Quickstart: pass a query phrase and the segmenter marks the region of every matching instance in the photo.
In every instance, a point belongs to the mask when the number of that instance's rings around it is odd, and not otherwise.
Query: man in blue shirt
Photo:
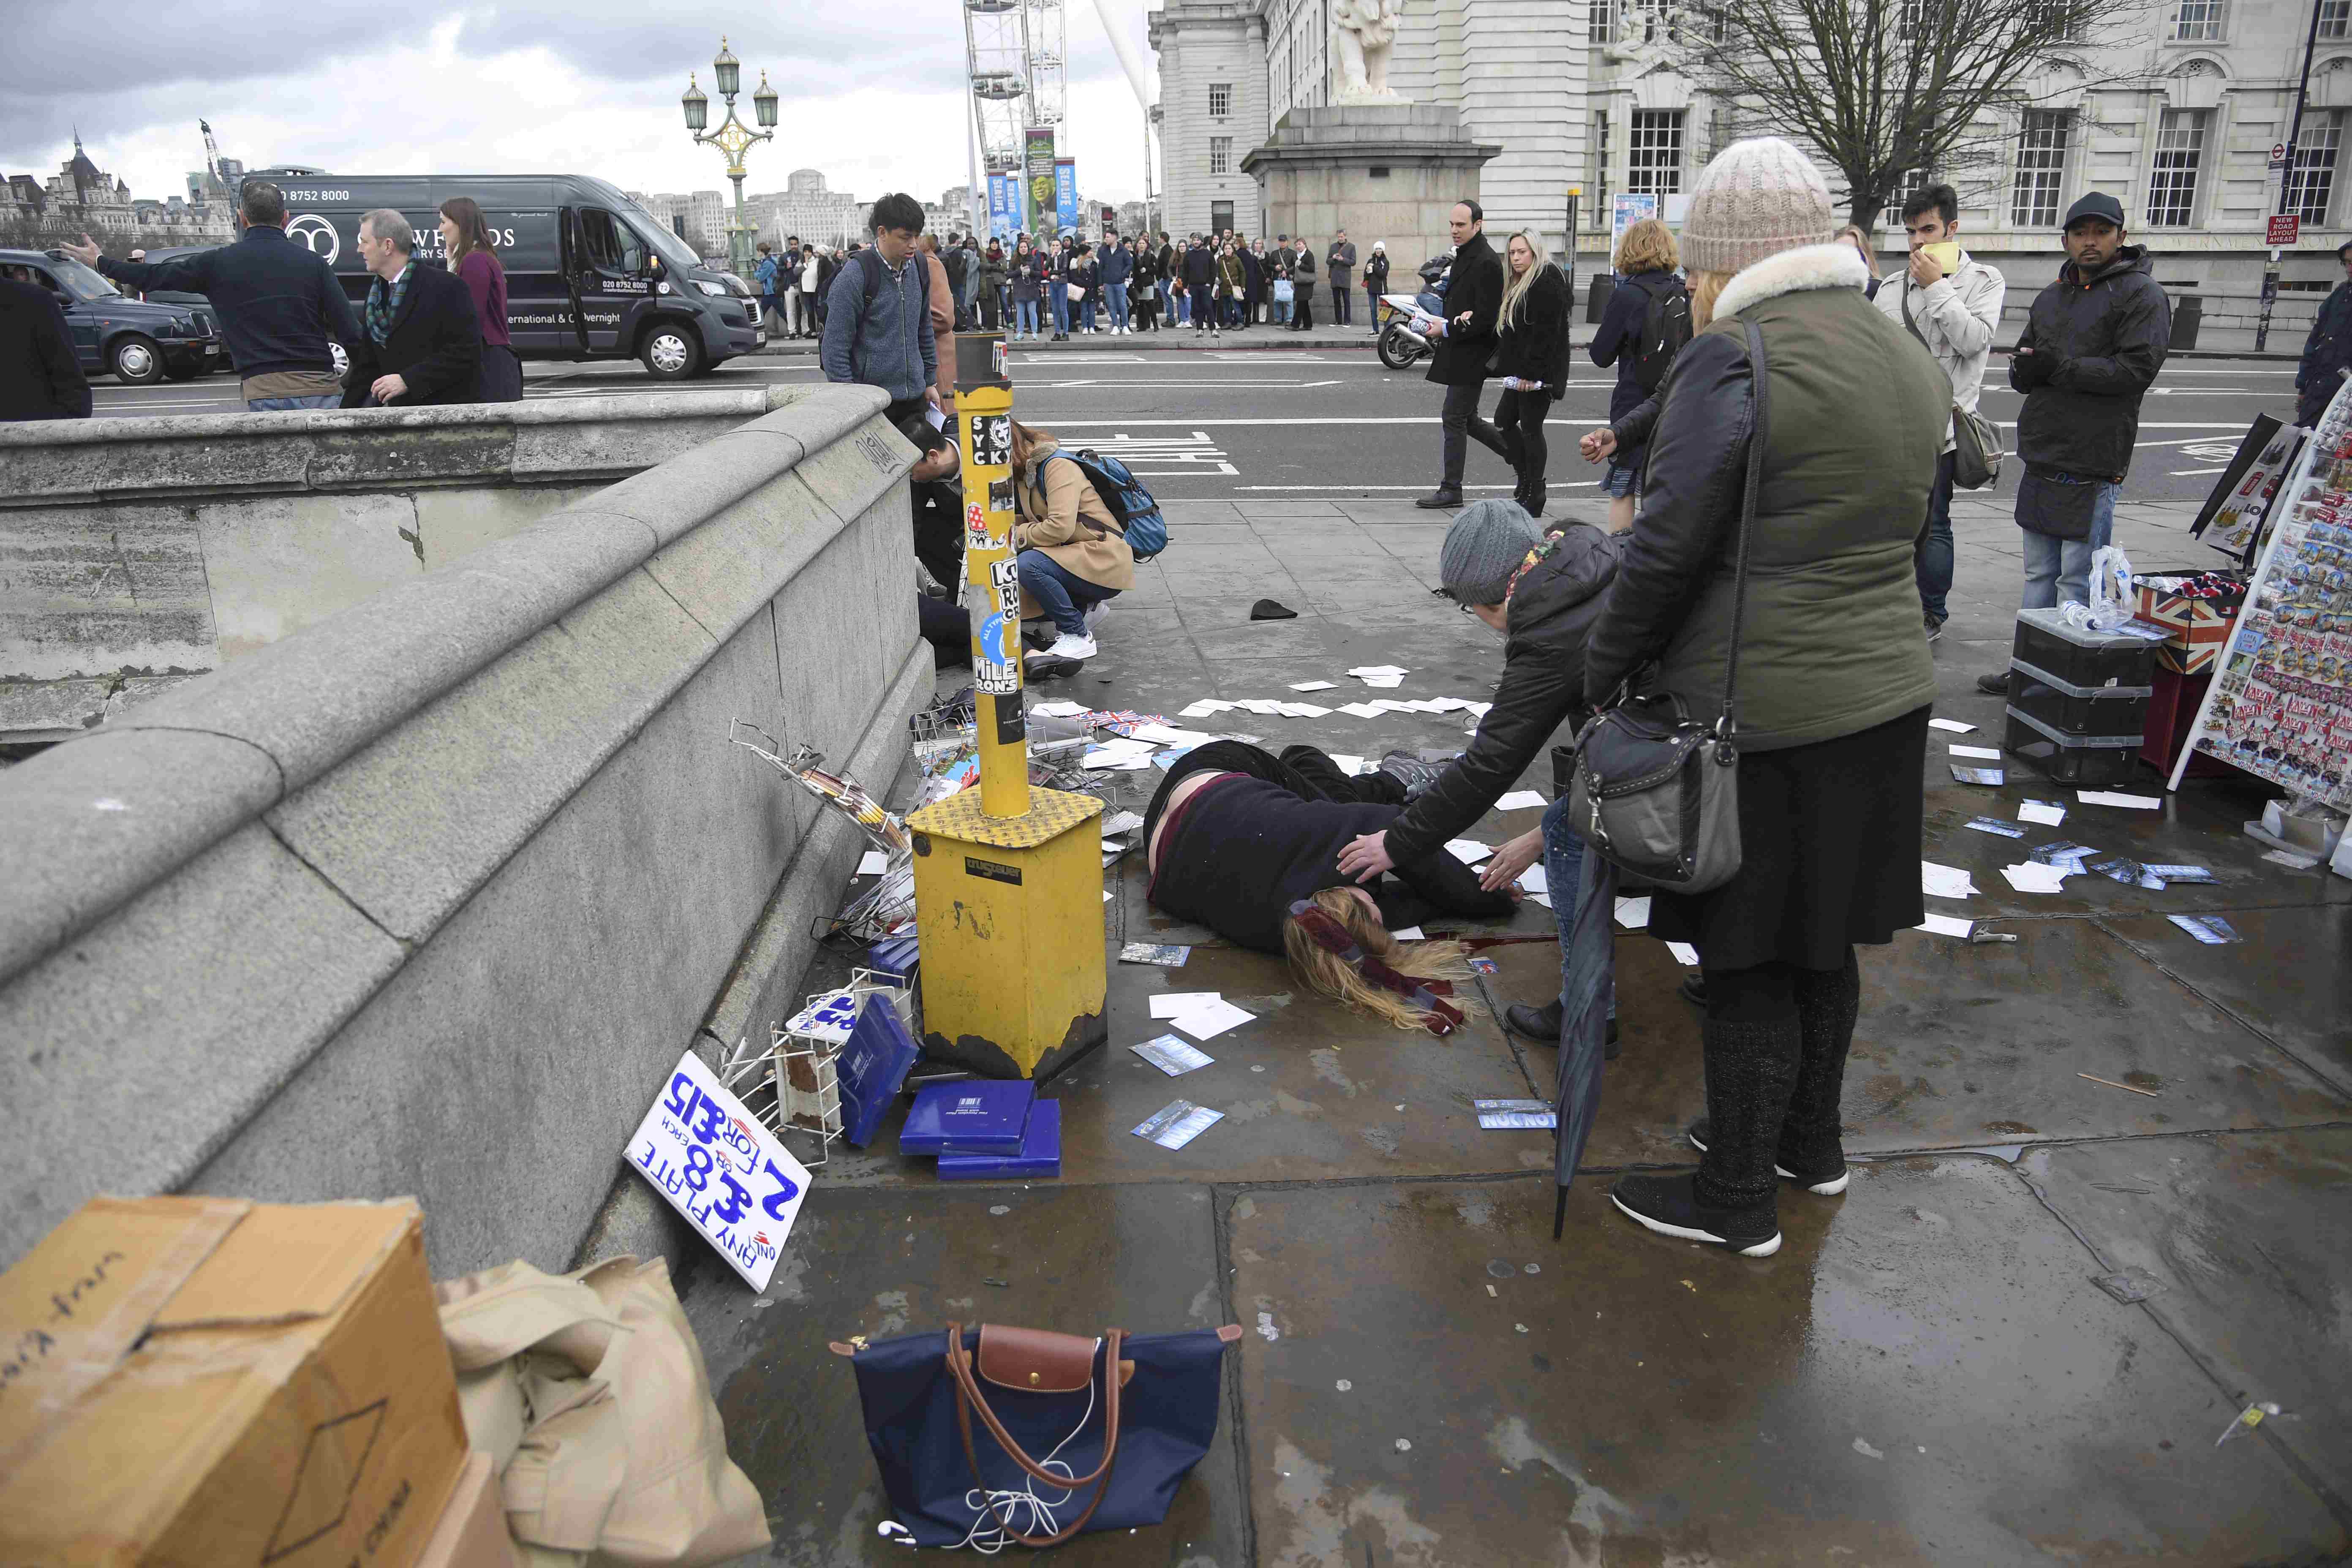
[[[877,385],[892,399],[888,416],[894,424],[942,405],[935,389],[939,361],[929,307],[929,277],[917,250],[924,219],[920,205],[910,196],[899,192],[877,200],[872,215],[874,243],[840,268],[828,291],[819,357],[828,381]]]

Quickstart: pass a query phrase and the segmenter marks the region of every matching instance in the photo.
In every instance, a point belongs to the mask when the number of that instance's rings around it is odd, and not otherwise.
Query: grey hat
[[[1829,191],[1822,174],[1801,151],[1782,138],[1767,136],[1734,142],[1706,166],[1694,184],[1679,238],[1681,258],[1690,271],[1732,274],[1777,253],[1832,239],[1835,222]]]
[[[1446,594],[1463,605],[1489,605],[1505,602],[1515,573],[1542,536],[1539,527],[1516,501],[1493,497],[1473,503],[1459,513],[1448,530],[1439,554],[1441,580]]]

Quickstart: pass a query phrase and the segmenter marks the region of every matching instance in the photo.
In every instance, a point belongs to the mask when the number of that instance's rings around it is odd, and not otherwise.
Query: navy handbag
[[[1202,1458],[1215,1434],[1222,1398],[1221,1355],[1240,1327],[1132,1338],[1113,1328],[1100,1341],[1030,1329],[951,1323],[945,1331],[829,1347],[854,1363],[868,1439],[896,1519],[918,1547],[1055,1546],[1083,1531],[1128,1530],[1161,1522],[1184,1476]]]

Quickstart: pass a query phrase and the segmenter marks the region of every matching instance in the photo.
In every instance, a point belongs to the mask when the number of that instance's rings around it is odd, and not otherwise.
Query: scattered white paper
[[[2029,799],[2021,803],[2018,814],[2018,820],[2048,826],[2058,826],[2063,824],[2066,814],[2064,806],[2056,804]]]
[[[2062,892],[2065,870],[2059,867],[2028,862],[2002,868],[2002,874],[2018,892],[2043,893]]]
[[[1366,686],[1380,689],[1395,689],[1401,686],[1402,676],[1373,676],[1362,678]]]
[[[2293,869],[2303,870],[2311,869],[2318,865],[2318,858],[2284,849],[2272,849],[2260,858],[2263,860],[2278,864]]]
[[[1972,934],[1973,921],[1936,914],[1929,914],[1922,923],[1915,928],[1930,933],[1969,939]]]
[[[1294,717],[1320,718],[1328,715],[1332,710],[1312,704],[1293,702],[1281,705],[1281,712],[1286,716]]]
[[[1966,899],[1978,893],[1969,872],[1965,869],[1938,865],[1922,860],[1921,864],[1923,890],[1928,896],[1951,899]]]
[[[1538,903],[1546,908],[1554,908],[1550,894],[1547,891],[1540,892],[1530,892],[1527,895],[1530,900]]]
[[[1237,701],[1235,706],[1247,711],[1263,716],[1279,716],[1284,706],[1279,700],[1268,699],[1244,699]]]
[[[1432,711],[1467,710],[1477,705],[1467,700],[1454,698],[1439,698],[1427,700],[1425,707]]]
[[[1465,839],[1449,840],[1445,847],[1449,853],[1465,864],[1474,866],[1490,858],[1494,852],[1491,847],[1476,840]]]
[[[1615,900],[1615,917],[1618,923],[1626,930],[1643,930],[1647,928],[1651,912],[1651,898],[1648,894],[1636,897],[1621,897]]]
[[[1678,942],[1667,942],[1667,945],[1671,953],[1678,963],[1686,967],[1699,967],[1700,960],[1697,951],[1689,944]]]
[[[1381,699],[1373,700],[1367,704],[1377,713],[1412,710],[1411,702],[1396,700]]]
[[[1131,735],[1132,740],[1190,748],[1219,738],[1213,733],[1187,730],[1162,724],[1144,723],[1134,726]]]
[[[1426,940],[1424,931],[1420,925],[1399,929],[1391,932],[1391,937],[1398,941],[1416,941]]]
[[[1149,997],[1150,1016],[1156,1018],[1171,1018],[1181,1013],[1222,1000],[1220,992],[1210,992],[1156,994]]]
[[[887,856],[883,850],[871,849],[865,852],[862,857],[856,874],[862,877],[882,874],[887,868]]]
[[[1958,733],[1965,733],[1975,732],[1977,726],[1969,723],[1940,718],[1931,718],[1929,721],[1930,728]]]
[[[1470,704],[1466,710],[1474,719],[1482,720],[1491,710],[1493,704],[1489,702],[1477,702]]]
[[[1077,717],[1087,711],[1084,704],[1072,700],[1052,700],[1036,704],[1029,710],[1033,715],[1045,717]]]
[[[1191,719],[1205,718],[1219,712],[1232,710],[1235,704],[1216,700],[1204,699],[1193,702],[1179,711],[1178,717]]]
[[[1103,901],[1107,903],[1112,901],[1113,897],[1113,893],[1107,889],[1103,893]]]
[[[1548,872],[1545,866],[1539,863],[1531,865],[1519,875],[1518,883],[1523,889],[1530,894],[1549,894]]]
[[[1436,700],[1418,700],[1404,702],[1399,705],[1402,710],[1425,714],[1433,714],[1442,712],[1446,710],[1443,703]]]
[[[1336,689],[1336,683],[1326,680],[1312,680],[1304,682],[1291,684],[1288,689],[1302,692]]]
[[[1200,1040],[1206,1040],[1243,1024],[1253,1021],[1255,1016],[1216,996],[1169,1019],[1174,1027]]]
[[[1107,816],[1100,824],[1100,830],[1106,837],[1128,832],[1143,826],[1143,817],[1135,812],[1123,810]]]
[[[2122,793],[2083,790],[2078,792],[2078,799],[2084,804],[2087,804],[2150,810],[2161,809],[2161,798]]]
[[[1384,710],[1378,706],[1366,703],[1349,703],[1341,706],[1338,710],[1359,718],[1368,719],[1379,716]]]
[[[1956,744],[1949,744],[1948,751],[1950,756],[1999,761],[2002,758],[2003,753],[1998,749]]]
[[[1522,790],[1505,794],[1496,802],[1495,810],[1509,811],[1544,807],[1549,804],[1544,795],[1534,790]]]
[[[1082,769],[1096,771],[1139,771],[1152,765],[1149,753],[1108,752],[1100,751],[1093,751],[1085,754],[1080,763]]]
[[[1402,668],[1388,665],[1352,668],[1346,673],[1360,678],[1401,677],[1410,671]]]
[[[1365,772],[1365,758],[1356,755],[1329,753],[1330,760],[1346,776],[1354,776]]]

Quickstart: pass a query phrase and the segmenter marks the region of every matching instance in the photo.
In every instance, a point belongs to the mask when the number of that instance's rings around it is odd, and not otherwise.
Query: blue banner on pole
[[[986,177],[991,236],[1011,245],[1019,229],[1015,181],[1017,176],[1008,174],[991,174]]]
[[[1079,227],[1078,200],[1075,176],[1075,163],[1073,159],[1057,158],[1055,166],[1055,184],[1057,233],[1074,234]]]

